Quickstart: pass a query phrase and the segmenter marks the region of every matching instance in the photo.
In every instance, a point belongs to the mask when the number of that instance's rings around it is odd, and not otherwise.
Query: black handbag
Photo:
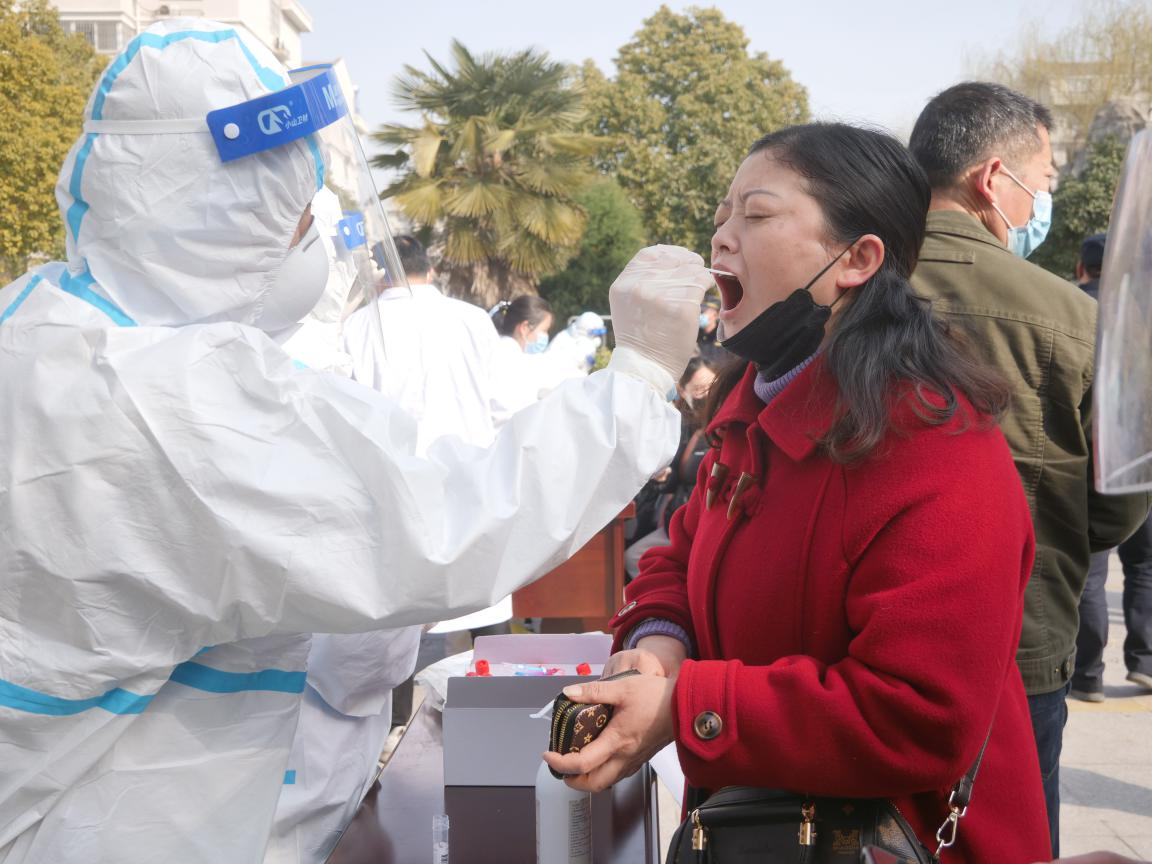
[[[939,845],[934,853],[922,844],[900,811],[887,799],[818,798],[781,790],[734,786],[722,788],[697,807],[679,827],[670,845],[667,864],[842,864],[861,861],[865,847],[888,854],[901,864],[938,864],[941,852],[955,842],[959,820],[965,815],[974,782],[987,742],[987,738],[972,768],[951,790],[948,817],[935,835]]]

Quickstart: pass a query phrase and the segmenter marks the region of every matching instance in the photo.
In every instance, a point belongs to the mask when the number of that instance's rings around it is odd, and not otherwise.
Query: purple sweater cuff
[[[631,631],[625,643],[627,649],[634,649],[641,639],[648,636],[659,635],[672,637],[683,643],[689,655],[693,655],[693,648],[691,640],[686,630],[670,620],[650,618],[643,621]]]

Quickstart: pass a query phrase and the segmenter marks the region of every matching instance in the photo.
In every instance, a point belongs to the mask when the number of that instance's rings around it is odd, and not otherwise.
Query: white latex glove
[[[610,305],[616,346],[608,368],[641,377],[665,395],[670,391],[695,352],[700,308],[705,291],[715,284],[700,255],[679,246],[657,245],[643,249],[636,254],[613,283],[610,290]]]

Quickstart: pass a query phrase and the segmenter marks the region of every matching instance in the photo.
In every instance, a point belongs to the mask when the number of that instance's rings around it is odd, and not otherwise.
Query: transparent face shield
[[[1147,203],[1152,200],[1152,134],[1145,130],[1134,137],[1129,147],[1111,215],[1100,284],[1094,422],[1096,484],[1098,491],[1117,494],[1152,489],[1152,214]]]
[[[409,289],[355,126],[333,66],[323,65],[290,71],[291,87],[208,114],[207,121],[221,159],[226,162],[301,140],[308,146],[316,167],[319,188],[301,222],[301,237],[288,265],[300,271],[301,286],[289,289],[294,305],[284,328],[272,334],[296,361],[309,367],[348,373],[353,365],[346,351],[346,330],[354,331],[363,351],[369,341],[383,357],[384,346],[376,298],[389,289]]]

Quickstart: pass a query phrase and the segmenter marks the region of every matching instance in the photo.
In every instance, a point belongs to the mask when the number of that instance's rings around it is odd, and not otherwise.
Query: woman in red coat
[[[892,798],[927,847],[936,849],[935,832],[948,815],[949,789],[971,768],[987,736],[988,745],[956,843],[942,853],[944,863],[1021,864],[1050,858],[1044,804],[1025,694],[1014,659],[1033,551],[1031,520],[1017,473],[994,419],[1008,398],[1002,384],[956,346],[907,284],[921,245],[930,192],[921,171],[900,144],[886,135],[833,123],[783,129],[756,142],[717,212],[711,264],[734,275],[721,278],[723,345],[745,361],[714,384],[713,402],[722,401],[708,428],[719,444],[704,461],[693,497],[671,520],[670,545],[649,551],[614,623],[618,643],[608,673],[634,667],[646,675],[582,687],[573,699],[614,703],[617,711],[601,737],[576,755],[545,757],[578,788],[604,789],[673,740],[690,786],[710,792],[730,784],[788,789],[813,795]]]

